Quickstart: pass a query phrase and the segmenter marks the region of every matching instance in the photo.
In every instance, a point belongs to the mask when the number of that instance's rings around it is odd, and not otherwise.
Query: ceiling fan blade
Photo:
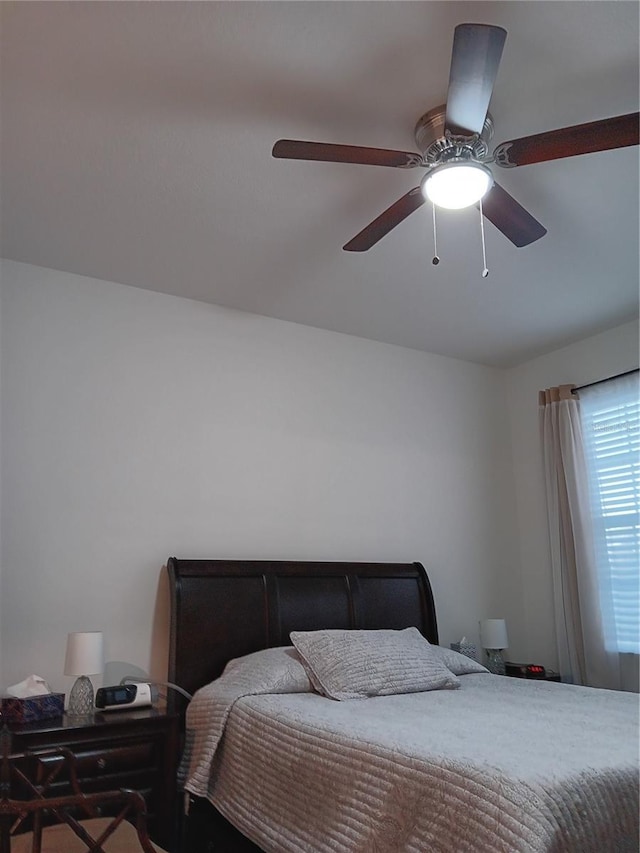
[[[398,200],[362,230],[343,247],[344,251],[361,252],[366,251],[412,213],[424,204],[425,200],[420,186],[411,190]]]
[[[411,168],[424,165],[422,156],[416,153],[384,149],[283,139],[276,142],[272,151],[273,157],[278,158],[308,160],[394,167],[401,168]]]
[[[482,132],[500,62],[507,33],[503,28],[490,25],[465,23],[455,27],[446,109],[446,129],[455,134],[471,135]]]
[[[494,151],[495,164],[505,167],[514,167],[601,151],[636,145],[640,144],[639,119],[640,114],[637,112],[538,134],[501,143]]]
[[[482,201],[482,210],[485,217],[513,243],[518,247],[526,246],[538,240],[546,234],[547,230],[530,214],[504,189],[498,184],[494,182],[493,187]]]

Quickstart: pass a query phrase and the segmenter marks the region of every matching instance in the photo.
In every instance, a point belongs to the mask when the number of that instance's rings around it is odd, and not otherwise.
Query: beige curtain
[[[564,680],[589,686],[620,689],[619,655],[605,651],[603,623],[599,599],[597,573],[589,504],[589,495],[578,400],[571,392],[573,385],[563,385],[539,392],[539,421],[543,455],[554,594],[555,623],[560,670]]]

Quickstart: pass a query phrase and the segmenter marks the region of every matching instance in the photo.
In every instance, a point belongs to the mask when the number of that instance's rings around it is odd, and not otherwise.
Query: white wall
[[[1,613],[2,609],[1,605],[2,597],[2,563],[1,556],[2,552],[1,543],[2,534],[1,515],[1,487],[0,489],[0,692],[2,689],[2,674],[3,670],[2,659],[2,626]],[[1,364],[1,355],[2,351],[1,340],[1,330],[2,326],[1,317],[2,302],[1,293],[1,277],[0,280],[0,434],[1,432],[1,411],[2,407],[1,386],[2,373]],[[0,437],[0,456],[1,454],[1,439]],[[1,261],[0,263],[0,277],[1,275]]]
[[[567,383],[581,385],[600,380],[638,367],[638,321],[633,321],[528,362],[507,372],[507,388],[511,427],[517,502],[519,553],[524,601],[526,646],[529,650],[529,660],[551,667],[558,667],[553,616],[553,593],[541,450],[538,431],[538,390]],[[637,672],[632,661],[624,661],[628,668],[626,684],[631,687],[637,684]]]
[[[34,671],[50,680],[54,688],[69,690],[70,680],[61,675],[66,635],[71,630],[104,630],[109,659],[130,661],[160,676],[166,665],[167,613],[162,568],[167,556],[423,561],[434,586],[444,644],[465,635],[476,639],[478,618],[506,616],[514,655],[525,653],[515,529],[512,471],[503,373],[495,369],[17,263],[2,262],[1,580],[2,688]]]

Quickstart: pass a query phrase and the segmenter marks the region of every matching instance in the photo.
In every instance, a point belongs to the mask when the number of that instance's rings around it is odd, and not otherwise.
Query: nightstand
[[[66,747],[76,755],[79,785],[84,792],[94,792],[125,788],[142,792],[147,804],[149,834],[167,852],[176,848],[177,816],[176,778],[179,742],[179,716],[146,707],[145,709],[99,713],[87,718],[62,717],[30,724],[10,726],[14,751]],[[49,789],[61,795],[70,793],[69,781],[63,778]]]
[[[528,677],[514,674],[510,673],[506,673],[507,677],[521,678],[524,680],[538,681],[555,682],[561,683],[561,676],[559,673],[549,670],[548,670],[544,676],[540,677]]]

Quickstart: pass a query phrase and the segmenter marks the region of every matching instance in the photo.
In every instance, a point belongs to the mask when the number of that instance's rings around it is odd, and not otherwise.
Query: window
[[[605,634],[605,645],[609,651],[640,653],[640,406],[637,371],[581,390],[579,395],[598,571],[598,579]]]

